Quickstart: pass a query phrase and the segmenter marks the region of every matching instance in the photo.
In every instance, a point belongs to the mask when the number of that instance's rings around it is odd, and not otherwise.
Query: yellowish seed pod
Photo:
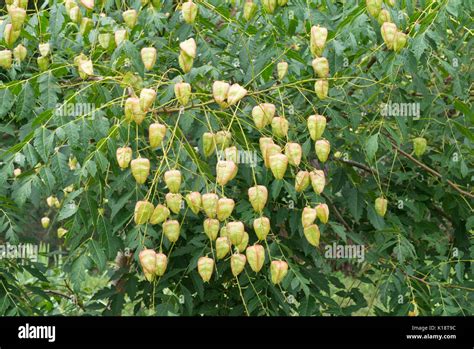
[[[200,257],[198,261],[198,272],[204,282],[209,282],[212,276],[214,267],[214,260],[208,257]]]
[[[270,270],[272,283],[277,284],[278,284],[284,279],[287,274],[288,270],[288,264],[284,261],[279,260],[275,260],[271,262]]]
[[[298,192],[302,192],[309,186],[310,182],[310,175],[308,171],[299,171],[296,176],[295,179],[295,191]]]
[[[315,141],[321,138],[322,134],[323,134],[326,127],[327,122],[326,117],[325,117],[321,115],[312,115],[308,117],[307,123],[308,131],[309,129],[311,139]]]
[[[315,207],[317,214],[318,219],[323,223],[325,224],[328,222],[329,216],[329,208],[327,204],[321,203]]]
[[[231,269],[232,273],[234,276],[238,276],[244,269],[246,264],[247,259],[245,255],[243,254],[233,254],[231,257]]]
[[[300,144],[290,142],[286,144],[285,149],[285,155],[286,155],[288,159],[288,163],[293,166],[299,166],[302,156],[302,148]]]
[[[315,141],[315,151],[319,160],[323,163],[327,161],[330,151],[330,144],[327,140],[323,139],[322,139]]]
[[[388,200],[382,197],[378,197],[375,201],[375,208],[376,212],[380,217],[384,217],[386,213],[387,210]]]
[[[179,190],[181,185],[182,177],[181,172],[178,170],[170,170],[165,172],[164,176],[164,180],[168,189],[169,189],[171,193],[178,193]]]
[[[134,218],[135,224],[140,225],[145,224],[148,222],[152,215],[154,210],[154,205],[146,200],[141,200],[143,201],[138,201],[135,206],[134,214]]]
[[[165,136],[167,131],[166,126],[160,123],[151,123],[149,127],[149,138],[150,146],[151,148],[155,148],[161,145]]]
[[[166,202],[167,206],[174,214],[178,214],[181,209],[182,203],[182,195],[179,193],[167,193],[165,197]]]
[[[288,159],[286,155],[282,154],[275,154],[269,157],[270,167],[270,168],[273,174],[276,179],[283,179],[288,165]]]
[[[146,158],[138,158],[131,161],[131,171],[133,176],[138,184],[144,184],[150,172],[150,161]]]
[[[262,213],[267,201],[268,197],[268,191],[266,187],[262,185],[258,185],[248,189],[248,192],[249,200],[254,210],[258,213]]]
[[[167,220],[162,224],[164,234],[171,243],[172,243],[176,242],[179,238],[180,234],[180,226],[178,221],[176,220]]]
[[[318,195],[321,194],[324,189],[326,183],[324,171],[320,170],[314,170],[310,172],[310,178],[313,189]]]
[[[244,236],[240,244],[239,243],[236,247],[239,253],[241,253],[245,251],[248,245],[249,241],[249,234],[246,232],[244,232]]]
[[[302,212],[302,223],[303,227],[307,227],[313,224],[317,217],[317,210],[310,207],[305,207]]]
[[[318,26],[314,26],[311,28],[310,49],[311,51],[314,56],[317,57],[321,56],[324,50],[328,34],[327,28],[322,27]]]
[[[255,245],[247,247],[246,252],[246,254],[247,260],[251,268],[254,272],[259,272],[263,266],[265,259],[265,252],[264,247],[258,244],[255,244]]]
[[[156,49],[153,47],[145,47],[141,49],[141,58],[145,68],[148,71],[152,69],[156,63],[157,53]]]
[[[139,261],[144,273],[145,277],[147,281],[152,282],[154,280],[156,273],[156,252],[150,249],[143,249],[139,254]]]
[[[283,138],[287,136],[289,127],[289,123],[287,119],[283,117],[274,117],[271,122],[272,130],[273,134],[277,137],[281,137]]]
[[[203,225],[205,234],[207,235],[209,239],[213,241],[216,240],[219,232],[220,226],[219,221],[216,219],[208,218],[204,221]]]
[[[218,237],[216,241],[216,257],[218,260],[222,259],[230,252],[231,248],[230,240],[226,237]]]
[[[233,199],[227,198],[221,198],[218,200],[217,207],[217,217],[219,221],[224,221],[231,216],[233,210],[235,206],[235,203]]]
[[[253,227],[259,241],[260,240],[265,240],[267,236],[270,231],[270,222],[269,218],[263,216],[258,218],[253,221]]]
[[[215,218],[217,214],[217,206],[219,198],[215,193],[207,193],[203,195],[202,196],[202,206],[205,213],[209,218]]]
[[[194,214],[198,214],[202,206],[202,198],[200,193],[198,192],[192,192],[188,194],[187,194],[185,198],[186,201],[188,205]]]
[[[316,247],[320,246],[319,245],[320,236],[320,232],[318,227],[315,223],[304,228],[304,234],[308,242],[312,245]]]
[[[231,222],[227,223],[226,228],[228,236],[231,242],[234,246],[238,246],[242,241],[244,238],[245,233],[245,229],[243,223],[239,221],[234,221],[236,222]]]
[[[318,79],[315,83],[315,91],[318,98],[322,100],[326,99],[328,95],[329,85],[328,80],[326,79]]]
[[[150,224],[154,225],[159,224],[163,222],[168,218],[170,214],[170,210],[165,206],[161,204],[158,204],[155,208],[149,220]]]
[[[157,253],[156,256],[156,266],[155,275],[159,276],[163,276],[166,271],[168,263],[168,259],[166,255],[162,253]]]

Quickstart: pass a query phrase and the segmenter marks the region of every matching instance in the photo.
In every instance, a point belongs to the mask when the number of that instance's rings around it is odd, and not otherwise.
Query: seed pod
[[[150,224],[154,225],[159,224],[163,222],[168,218],[170,214],[170,210],[165,206],[161,204],[158,204],[155,208],[149,220]]]
[[[127,40],[128,36],[128,32],[125,29],[115,30],[114,37],[117,48],[123,41]]]
[[[319,99],[323,100],[327,98],[328,94],[329,86],[329,84],[327,79],[318,79],[315,83],[315,91]]]
[[[112,39],[112,35],[109,33],[100,33],[98,36],[98,41],[100,45],[103,49],[107,50],[112,47],[112,43],[113,43]],[[143,53],[142,56],[143,58]],[[143,49],[142,50],[143,52]]]
[[[191,210],[194,214],[198,214],[201,208],[202,204],[201,194],[198,192],[192,192],[188,194],[187,194],[185,198],[186,201]]]
[[[239,85],[240,84],[233,84],[229,89],[228,93],[227,102],[229,106],[236,104],[247,94],[247,90]]]
[[[205,132],[203,135],[203,152],[206,157],[209,157],[215,150],[215,136],[213,133],[209,132]]]
[[[315,73],[318,77],[323,78],[327,77],[329,74],[329,64],[328,60],[324,57],[318,57],[312,60],[312,66]]]
[[[182,195],[178,193],[167,193],[165,197],[166,201],[168,207],[173,213],[178,214],[181,209],[182,201]]]
[[[330,144],[327,140],[323,139],[322,139],[315,141],[315,148],[316,154],[319,160],[323,163],[327,161],[330,151]]]
[[[203,223],[204,232],[208,237],[210,239],[214,241],[217,237],[219,232],[220,225],[218,219],[208,218]]]
[[[94,0],[80,0],[81,4],[85,7],[90,10],[92,10],[94,6]]]
[[[146,158],[138,158],[131,161],[131,171],[133,176],[138,184],[142,184],[145,183],[150,171],[150,161]]]
[[[48,217],[42,217],[41,220],[41,224],[44,229],[47,229],[49,226],[50,222],[50,218]]]
[[[13,30],[17,31],[21,29],[23,25],[26,18],[26,10],[20,7],[13,6],[9,6],[11,7],[8,7],[8,11],[12,25]]]
[[[152,106],[156,98],[156,91],[152,89],[145,88],[141,90],[140,95],[140,100],[139,98],[141,110],[146,111],[144,112],[149,111],[149,110]]]
[[[303,191],[309,186],[310,182],[310,176],[309,172],[305,171],[299,171],[295,177],[295,191],[297,192],[301,192]]]
[[[237,276],[244,270],[247,258],[244,254],[233,254],[231,257],[231,262],[230,260],[232,275]]]
[[[311,28],[310,49],[312,53],[315,57],[321,56],[324,50],[328,33],[327,28],[322,27],[318,26],[314,26]]]
[[[232,161],[224,161],[222,160],[217,162],[216,167],[216,181],[219,185],[223,186],[227,184],[228,182],[234,178],[238,170],[237,165]]]
[[[270,157],[277,154],[280,154],[282,150],[280,146],[276,144],[269,144],[265,147],[264,152],[264,165],[268,168],[270,168]]]
[[[221,227],[220,230],[219,235],[220,237],[224,237],[228,238],[228,235],[226,226],[225,225]]]
[[[285,149],[285,155],[287,156],[289,164],[293,166],[299,166],[302,156],[302,148],[300,144],[296,143],[291,143],[291,142],[286,144]]]
[[[287,119],[283,117],[273,117],[271,125],[273,134],[277,137],[286,137],[288,133],[289,124]]]
[[[265,160],[265,154],[267,145],[272,144],[274,144],[273,139],[268,137],[262,137],[259,139],[259,143],[261,154],[262,152],[262,156]]]
[[[7,46],[11,47],[16,40],[17,40],[20,35],[21,31],[19,30],[14,30],[12,25],[11,23],[7,23],[5,26],[4,31],[4,39]]]
[[[427,141],[425,138],[421,137],[416,137],[418,138],[413,139],[413,147],[415,155],[419,157],[423,155],[425,153],[427,146]]]
[[[382,9],[382,0],[366,0],[366,6],[367,10],[371,16],[377,18],[377,17]]]
[[[230,217],[234,208],[235,204],[234,200],[229,198],[221,198],[218,200],[217,207],[217,217],[219,221],[223,221]]]
[[[154,209],[154,205],[151,203],[145,200],[141,201],[138,201],[135,206],[134,214],[134,218],[135,224],[139,225],[146,224],[149,220],[153,213]]]
[[[91,60],[89,59],[79,59],[78,62],[78,72],[80,76],[82,79],[86,79],[88,77],[93,75],[93,64]]]
[[[253,120],[257,128],[260,129],[271,123],[276,111],[276,108],[274,104],[268,103],[263,103],[256,106],[252,109],[252,114]]]
[[[263,266],[265,259],[265,251],[263,247],[263,246],[256,244],[252,246],[251,246],[246,249],[246,256],[249,264],[251,268],[254,272],[259,272]]]
[[[312,245],[316,247],[320,246],[319,245],[320,235],[320,231],[317,225],[316,224],[312,224],[304,228],[304,234],[308,242]]]
[[[318,195],[321,194],[324,189],[326,183],[324,171],[320,170],[314,170],[310,172],[310,178],[313,189]]]
[[[145,112],[141,109],[140,104],[140,99],[136,97],[130,97],[125,100],[124,110],[125,120],[129,121],[133,120],[134,121],[139,125],[141,124],[145,117]]]
[[[386,9],[382,9],[378,15],[377,18],[378,23],[381,25],[385,22],[392,22],[392,20],[390,14]]]
[[[257,10],[257,5],[250,0],[251,1],[247,1],[244,3],[243,14],[244,19],[247,21],[251,20],[255,14]]]
[[[146,70],[151,70],[154,66],[156,62],[157,54],[156,49],[153,47],[145,47],[141,49],[141,58],[143,63]]]
[[[240,244],[236,246],[237,249],[239,253],[240,253],[244,252],[248,245],[249,239],[249,234],[246,232],[244,232],[244,235],[242,240]]]
[[[248,188],[248,192],[249,200],[254,210],[258,213],[262,213],[267,201],[268,197],[268,191],[266,187],[262,185],[258,185],[256,186]]]
[[[17,45],[13,51],[13,55],[16,61],[21,62],[26,58],[27,54],[27,48],[20,44],[18,45]]]
[[[203,195],[202,196],[202,206],[204,211],[209,218],[215,218],[217,213],[217,206],[219,197],[214,193],[207,193]]]
[[[125,11],[122,14],[123,19],[125,23],[128,28],[133,29],[137,22],[138,15],[136,10],[132,9]]]
[[[240,244],[242,241],[244,237],[245,229],[243,223],[239,221],[234,221],[236,222],[228,222],[226,226],[227,233],[231,243],[236,246]]]
[[[171,193],[178,193],[181,183],[182,178],[181,173],[179,170],[170,170],[165,172],[164,176],[164,180],[168,189],[169,189]]]
[[[317,210],[310,207],[305,207],[302,212],[302,223],[303,227],[307,227],[313,224],[315,221],[317,217]]]
[[[197,46],[195,40],[192,38],[190,38],[180,43],[180,47],[181,53],[190,58],[194,59],[196,56]]]
[[[230,146],[232,139],[232,135],[229,131],[221,130],[223,131],[218,131],[215,135],[215,142],[217,146],[222,149],[223,147],[224,149]]]
[[[287,73],[288,69],[288,63],[284,61],[277,63],[277,68],[278,78],[280,81],[283,80]]]
[[[286,155],[282,154],[276,154],[269,157],[270,167],[271,170],[273,174],[276,179],[283,179],[284,176],[288,165],[288,158]]]
[[[229,239],[226,237],[218,237],[216,241],[216,257],[218,260],[222,259],[229,253],[231,249],[231,245]]]
[[[326,127],[327,122],[326,117],[325,117],[321,115],[312,115],[308,117],[307,124],[308,129],[310,133],[310,137],[315,141],[321,138],[322,134],[323,134]]]
[[[182,6],[182,15],[185,22],[189,24],[193,24],[197,15],[198,11],[198,6],[190,0],[188,1],[183,3]]]
[[[78,7],[78,6],[75,0],[65,0],[64,3],[66,10],[66,12],[69,12],[72,8],[77,7]],[[7,4],[8,2],[8,0],[7,0]]]
[[[390,22],[386,22],[382,24],[381,29],[381,34],[383,39],[385,43],[389,49],[393,49],[394,45],[394,40],[397,32],[397,28],[395,24]]]
[[[92,19],[88,18],[89,17],[85,17],[81,19],[79,31],[81,35],[86,36],[92,28],[93,27],[93,23]]]
[[[198,272],[204,282],[209,282],[212,276],[213,271],[214,267],[214,260],[210,258],[206,257],[200,257],[197,264],[198,268]]]
[[[218,104],[223,108],[227,107],[226,98],[227,100],[228,93],[230,86],[228,83],[221,81],[215,81],[213,84],[213,95],[214,99],[216,102]]]
[[[271,262],[270,270],[272,283],[277,284],[278,284],[284,279],[287,274],[288,270],[288,264],[284,261],[279,260],[275,260]]]
[[[143,249],[139,254],[139,258],[140,264],[142,268],[146,279],[150,282],[154,280],[156,272],[156,252],[150,249]]]
[[[47,205],[50,207],[54,207],[58,208],[60,207],[60,203],[56,196],[50,196],[46,199]]]
[[[387,210],[388,200],[382,197],[378,197],[375,201],[375,208],[376,212],[380,217],[384,217],[386,213]]]
[[[3,50],[1,51],[0,52],[0,67],[1,67],[5,69],[9,69],[12,65],[12,54],[11,50]]]
[[[262,0],[261,5],[262,3],[262,7],[266,13],[272,14],[274,13],[277,6],[277,0]]]
[[[117,157],[117,161],[119,165],[122,170],[127,168],[130,163],[132,159],[132,148],[128,147],[123,147],[121,148],[117,148],[117,152],[116,153]]]
[[[174,92],[177,99],[181,105],[186,106],[189,102],[189,101],[191,94],[191,85],[187,83],[181,82],[178,83],[174,85]]]
[[[328,222],[329,216],[329,209],[327,204],[321,203],[315,207],[316,213],[317,211],[317,216],[320,221],[325,224]]]
[[[239,152],[237,148],[238,147],[233,146],[232,147],[228,147],[224,149],[224,154],[225,160],[230,161],[231,161],[237,164],[239,160]]]
[[[82,14],[81,9],[77,6],[72,8],[71,9],[68,14],[72,22],[77,23],[81,23],[83,17]]]
[[[189,57],[182,52],[181,52],[178,58],[179,65],[183,71],[185,73],[186,73],[190,72],[193,66],[194,59]]]
[[[57,229],[57,235],[59,239],[60,237],[60,239],[64,237],[68,232],[69,231],[61,227]]]
[[[49,64],[49,57],[37,57],[37,63],[40,71],[42,72],[48,70]]]
[[[400,31],[397,31],[394,38],[393,44],[393,48],[395,52],[399,52],[406,46],[407,40],[407,35],[404,33]]]
[[[165,235],[170,242],[173,243],[177,241],[180,235],[180,226],[178,221],[176,220],[168,220],[164,222],[162,226],[164,235]]]
[[[168,260],[167,256],[165,254],[161,253],[157,253],[155,257],[156,259],[156,269],[155,274],[158,276],[163,276],[167,268]]]
[[[265,217],[261,216],[263,217],[258,218],[253,221],[253,227],[256,234],[258,238],[258,240],[265,240],[267,236],[270,231],[270,222],[269,218]]]
[[[151,148],[155,148],[161,145],[166,134],[166,126],[162,124],[158,123],[151,123],[149,127],[149,138],[150,146]]]

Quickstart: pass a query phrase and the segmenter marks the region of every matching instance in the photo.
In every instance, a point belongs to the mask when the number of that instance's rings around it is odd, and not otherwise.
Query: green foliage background
[[[254,18],[247,23],[242,17],[243,1],[198,0],[199,14],[193,26],[184,23],[175,1],[164,1],[160,7],[141,6],[139,1],[97,1],[94,11],[87,13],[94,21],[93,29],[84,37],[68,18],[63,2],[51,0],[31,5],[19,40],[29,50],[25,61],[8,70],[0,69],[0,242],[46,242],[51,246],[44,256],[61,256],[61,263],[0,260],[0,315],[56,314],[217,315],[407,315],[416,302],[420,315],[473,315],[473,236],[472,195],[474,118],[470,101],[472,74],[472,2],[457,0],[397,0],[395,7],[387,7],[397,27],[409,35],[408,47],[398,54],[386,49],[380,34],[380,25],[366,13],[364,1],[291,0],[272,15],[263,13],[260,6]],[[256,182],[269,188],[269,200],[264,213],[271,218],[272,231],[266,243],[267,261],[260,274],[247,269],[236,280],[230,272],[229,260],[219,261],[211,283],[204,285],[196,270],[197,258],[211,253],[209,241],[202,231],[203,215],[195,215],[185,207],[177,217],[182,224],[181,239],[173,246],[161,236],[161,226],[136,226],[133,222],[134,203],[146,196],[152,181],[138,186],[128,170],[122,172],[115,161],[115,150],[128,142],[137,154],[152,160],[153,204],[163,201],[167,191],[161,177],[168,168],[179,168],[185,177],[181,192],[214,190],[235,200],[234,219],[244,221],[253,243],[257,238],[250,227],[256,215],[248,202],[247,189]],[[318,113],[329,117],[325,136],[331,143],[331,155],[340,150],[342,158],[331,157],[325,166],[329,181],[322,198],[310,190],[300,195],[294,191],[294,168],[288,170],[285,180],[277,181],[262,163],[257,139],[271,135],[271,130],[256,131],[251,118],[252,107],[261,102],[271,102],[290,122],[289,139],[304,146],[303,169],[320,168],[306,125],[307,116]],[[203,156],[201,136],[205,131],[231,130],[234,146],[259,153],[258,167],[240,166],[237,178],[223,189],[215,186],[215,154],[208,159]],[[324,56],[330,61],[329,98],[323,101],[316,99],[309,47],[309,28],[317,24],[328,28],[329,34]],[[138,93],[141,87],[156,88],[158,95],[153,110],[141,126],[124,122],[123,103],[133,88]],[[319,202],[329,203],[330,223],[321,226],[321,247],[314,248],[305,241],[301,224],[301,209]],[[143,248],[161,248],[170,257],[167,273],[156,283],[147,283],[136,258]],[[131,7],[140,11],[138,23],[121,46],[106,51],[97,44],[97,34],[124,28],[121,12]],[[211,91],[215,79],[241,84],[250,92],[237,106],[222,110],[213,102]],[[324,258],[324,244],[363,244],[366,248],[364,263]],[[199,53],[190,72],[183,75],[178,64],[179,43],[193,36]],[[380,115],[379,105],[385,103],[420,103],[420,118]],[[168,125],[166,149],[149,150],[146,129],[154,119]],[[291,269],[280,287],[269,281],[269,257],[286,259]],[[173,92],[175,82],[188,81],[193,89],[192,104],[181,113]],[[73,117],[54,114],[56,107],[69,103],[92,103],[95,113]],[[82,52],[93,59],[95,77],[80,80],[72,59]],[[37,65],[38,43],[49,42],[52,48],[52,63],[47,71],[40,72]],[[145,73],[140,57],[141,47],[154,46],[159,53],[154,70]],[[420,136],[428,139],[428,151],[417,161],[412,155],[412,138]],[[389,200],[389,208],[384,220],[376,215],[372,202],[383,193]],[[276,78],[276,64],[283,59],[289,63],[289,72],[281,83]],[[46,206],[47,196],[57,195],[62,205],[57,211]],[[45,230],[38,221],[45,214],[51,218],[51,226]],[[58,226],[69,230],[62,240],[55,235]],[[131,253],[117,265],[115,258],[119,251]],[[71,171],[67,161],[75,156],[79,166]],[[22,168],[22,174],[14,179],[13,168]],[[0,34],[8,22],[5,10]],[[287,140],[275,139],[282,147]],[[63,191],[72,184],[73,192]]]

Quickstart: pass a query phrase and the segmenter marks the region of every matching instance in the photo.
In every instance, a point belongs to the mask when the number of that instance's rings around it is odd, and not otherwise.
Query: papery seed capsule
[[[385,43],[389,49],[393,49],[394,45],[394,40],[397,32],[397,28],[395,24],[390,22],[386,22],[382,24],[381,29],[381,34],[383,39]]]
[[[227,105],[225,101],[226,101],[228,94],[229,89],[231,85],[227,83],[222,81],[215,81],[213,84],[213,96],[215,101],[222,107],[226,107]]]
[[[189,24],[193,24],[197,15],[198,11],[198,6],[190,0],[191,1],[184,2],[182,5],[182,15],[185,22]]]
[[[190,72],[193,66],[194,59],[185,55],[181,50],[181,52],[178,58],[179,65],[185,74],[186,73]]]
[[[154,209],[154,205],[151,203],[145,200],[141,201],[138,201],[135,206],[134,215],[134,220],[135,224],[139,225],[146,224],[149,220],[153,213]]]
[[[235,204],[234,200],[229,198],[221,198],[218,200],[217,209],[217,217],[219,221],[223,221],[230,217],[234,208]]]
[[[131,10],[124,11],[122,14],[123,19],[125,23],[128,28],[133,29],[137,22],[138,16],[137,11],[133,9],[129,9]]]
[[[44,229],[47,229],[49,226],[50,222],[50,218],[48,217],[42,217],[41,220],[41,224]]]
[[[273,117],[271,125],[273,134],[277,137],[286,137],[288,133],[289,124],[287,119],[283,117]]]
[[[393,44],[393,48],[395,52],[399,52],[406,46],[407,40],[407,36],[405,33],[398,31],[397,31],[394,38]]]
[[[61,227],[57,229],[57,235],[59,239],[60,237],[60,239],[64,237],[68,232],[69,231]]]
[[[54,196],[49,196],[46,200],[47,205],[50,207],[57,206],[56,203],[60,201]]]
[[[143,63],[146,70],[151,70],[154,66],[156,62],[157,54],[156,49],[153,47],[146,47],[141,49],[141,58]]]
[[[165,206],[161,204],[158,204],[155,208],[149,220],[150,224],[154,225],[159,224],[163,222],[168,218],[170,214],[170,210]]]
[[[90,10],[92,10],[94,6],[94,0],[80,0],[81,4],[85,7]]]
[[[413,139],[413,147],[415,155],[419,157],[423,155],[425,153],[427,146],[427,141],[425,138],[421,137],[416,137],[418,138]]]
[[[232,244],[236,246],[240,244],[242,241],[244,237],[245,229],[243,223],[239,221],[235,221],[237,222],[228,222],[226,226],[227,233],[230,240]]]
[[[251,1],[246,1],[244,4],[243,12],[243,16],[246,21],[248,21],[253,18],[257,10],[257,5],[253,2],[250,0]]]
[[[323,78],[327,77],[329,74],[329,64],[328,60],[324,57],[316,57],[312,62],[312,66],[315,73],[318,77]]]
[[[265,251],[263,247],[263,246],[256,244],[257,245],[249,246],[246,250],[246,254],[247,260],[251,268],[254,272],[259,272],[263,266],[265,259]]]
[[[139,258],[140,264],[142,268],[146,279],[150,282],[154,280],[156,271],[156,252],[150,249],[143,249],[139,254]]]
[[[297,192],[301,192],[303,191],[309,186],[310,182],[310,175],[308,171],[299,171],[295,177],[295,191]]]
[[[4,39],[7,46],[11,47],[16,40],[17,40],[20,35],[21,31],[19,30],[14,30],[12,25],[11,23],[7,23],[5,26],[4,31]]]
[[[326,183],[324,171],[320,170],[314,170],[310,172],[310,178],[313,189],[318,195],[321,194],[324,189]]]
[[[268,168],[270,168],[270,157],[276,154],[280,154],[282,150],[280,146],[276,144],[269,144],[265,147],[264,152],[264,165]]]
[[[204,211],[209,218],[215,218],[217,214],[217,206],[219,197],[214,193],[207,193],[203,195],[202,196],[202,206]]]
[[[210,239],[214,241],[217,237],[219,232],[220,226],[219,220],[211,218],[206,218],[208,219],[204,220],[203,227],[204,232],[208,237]]]
[[[279,260],[275,260],[271,262],[270,270],[272,283],[277,284],[278,284],[284,279],[287,274],[288,270],[288,264],[284,261]]]
[[[27,54],[27,48],[20,44],[18,45],[17,45],[13,51],[13,55],[16,61],[21,62],[26,58]]]
[[[0,67],[4,68],[5,69],[9,69],[12,65],[12,54],[11,50],[1,50],[0,53]]]
[[[164,234],[171,243],[172,243],[176,242],[179,238],[180,232],[180,226],[178,221],[176,220],[167,220],[162,224]]]
[[[20,7],[10,6],[9,8],[8,6],[8,11],[12,25],[13,30],[20,30],[22,27],[26,18],[26,10]]]
[[[228,93],[227,102],[229,106],[236,104],[239,101],[247,94],[247,90],[239,85],[240,84],[233,84],[229,89]]]
[[[228,182],[234,178],[237,171],[237,165],[232,161],[222,161],[222,160],[217,162],[216,167],[216,181],[219,185],[223,186],[227,184]]]
[[[270,231],[270,222],[269,218],[265,217],[261,217],[256,219],[253,221],[253,227],[259,241],[260,240],[265,240],[267,236]]]
[[[138,184],[142,184],[145,183],[150,171],[150,161],[146,158],[138,158],[131,161],[131,171],[133,176]]]
[[[117,47],[121,45],[120,44],[128,38],[128,34],[126,30],[125,29],[115,30],[114,35],[115,43]]]
[[[93,23],[92,19],[87,17],[84,17],[81,19],[79,31],[81,35],[86,36],[92,28],[93,27]]]
[[[318,79],[315,83],[315,91],[318,98],[322,100],[326,99],[328,95],[329,85],[328,80],[326,79]]]
[[[276,179],[283,179],[284,176],[288,165],[288,158],[286,155],[282,154],[275,154],[269,157],[270,167],[270,168],[273,174]]]
[[[209,282],[212,276],[213,271],[214,267],[214,260],[210,258],[206,257],[200,257],[198,261],[198,272],[204,282]]]
[[[209,132],[205,132],[203,135],[203,152],[206,157],[208,157],[213,154],[213,153],[215,150],[215,136],[213,133]]]
[[[322,134],[323,134],[326,127],[327,122],[326,117],[325,117],[321,115],[312,115],[308,117],[307,123],[308,129],[310,133],[310,137],[315,141],[321,138]]]
[[[290,143],[292,142],[285,144],[285,155],[287,156],[289,164],[293,166],[299,166],[302,156],[302,148],[300,144],[296,143]]]
[[[392,22],[392,20],[390,14],[386,9],[382,9],[378,15],[377,18],[378,23],[381,25],[385,22]]]
[[[328,33],[327,28],[322,27],[318,26],[314,26],[311,28],[310,49],[313,55],[317,57],[322,55],[325,46]]]
[[[233,276],[237,276],[244,270],[247,258],[244,254],[233,254],[231,257],[231,269]]]
[[[178,214],[181,209],[182,201],[182,195],[178,193],[167,193],[165,197],[167,206],[174,214]]]
[[[145,117],[145,112],[141,109],[140,105],[140,101],[139,98],[135,97],[130,97],[125,100],[124,110],[125,120],[130,121],[134,120],[137,124],[141,124]]]
[[[151,148],[155,148],[161,145],[166,134],[166,126],[162,124],[158,123],[151,123],[149,127],[149,138],[150,146]]]
[[[147,111],[151,108],[156,98],[156,91],[152,89],[145,88],[141,90],[140,94],[140,98],[139,100],[141,109],[146,112]]]
[[[164,176],[164,180],[168,189],[169,189],[171,193],[176,193],[178,192],[181,185],[182,178],[181,173],[179,170],[170,170],[165,172]]]
[[[244,235],[242,240],[241,243],[236,246],[237,249],[239,253],[240,253],[244,252],[248,245],[249,239],[249,234],[246,232],[244,232]]]
[[[109,33],[102,33],[98,35],[98,41],[101,47],[106,50],[112,47],[112,43],[113,43],[112,39],[112,35]],[[143,52],[143,49],[142,50]],[[143,58],[143,55],[142,56]]]
[[[196,57],[197,47],[195,40],[192,38],[190,38],[180,43],[180,47],[181,53],[182,53],[186,56],[193,59]]]
[[[262,3],[262,9],[263,7],[264,11],[270,14],[272,14],[274,13],[277,6],[277,0],[262,0],[261,5]]]
[[[328,222],[329,216],[329,209],[327,204],[321,203],[315,207],[316,213],[317,211],[317,216],[320,221],[325,224]]]
[[[304,234],[308,242],[312,245],[316,247],[320,246],[319,245],[320,235],[320,231],[317,225],[315,223],[304,228]]]
[[[230,146],[232,139],[232,135],[229,131],[221,130],[223,131],[218,131],[215,135],[215,142],[218,147],[219,145],[219,148],[224,149]]]
[[[82,14],[81,9],[77,6],[72,8],[71,9],[68,13],[70,18],[72,22],[77,23],[81,23],[83,17]]]
[[[37,61],[38,67],[41,72],[48,70],[49,64],[49,57],[37,57]]]
[[[276,111],[276,108],[274,104],[268,103],[263,103],[256,106],[252,109],[252,117],[255,124],[258,129],[260,129],[271,123]]]
[[[93,64],[91,60],[89,59],[79,59],[78,64],[78,72],[80,76],[82,79],[86,79],[88,77],[93,75]]]
[[[233,146],[232,147],[228,147],[224,149],[224,156],[225,160],[230,161],[231,161],[237,164],[239,161],[239,152],[237,148],[238,147]]]
[[[315,151],[317,156],[319,160],[323,163],[327,161],[330,151],[330,144],[327,140],[323,139],[322,139],[315,141]]]
[[[163,276],[167,268],[168,260],[167,256],[165,254],[161,253],[157,253],[156,256],[156,269],[155,274],[158,276]]]
[[[191,85],[187,83],[181,82],[176,84],[175,83],[174,89],[175,95],[177,99],[181,105],[186,106],[189,102],[191,94]]]
[[[249,200],[253,208],[257,213],[261,213],[263,210],[266,204],[268,197],[268,191],[266,187],[262,185],[258,185],[256,186],[248,188],[248,192]]]
[[[267,145],[272,144],[274,144],[274,142],[272,138],[266,137],[262,137],[259,139],[259,143],[261,154],[262,152],[262,156],[265,160],[265,153]]]
[[[382,197],[378,197],[375,201],[375,210],[377,214],[381,217],[384,217],[386,213],[387,210],[388,200]]]
[[[226,237],[218,237],[216,241],[216,257],[218,260],[222,259],[229,253],[231,249],[231,245],[229,239]]]
[[[219,234],[220,237],[224,237],[228,238],[227,229],[225,225],[221,227]],[[230,240],[229,241],[230,243]]]
[[[382,9],[382,0],[366,0],[366,6],[367,10],[371,16],[377,18],[377,17]]]
[[[277,68],[278,78],[280,81],[283,80],[287,73],[288,69],[288,63],[284,61],[277,63]]]
[[[302,212],[302,223],[303,227],[306,227],[312,225],[315,221],[317,217],[317,210],[310,207],[305,207]]]
[[[198,214],[200,210],[202,205],[202,201],[201,194],[198,192],[192,192],[188,194],[187,194],[185,198],[186,201],[188,205],[194,214]]]

